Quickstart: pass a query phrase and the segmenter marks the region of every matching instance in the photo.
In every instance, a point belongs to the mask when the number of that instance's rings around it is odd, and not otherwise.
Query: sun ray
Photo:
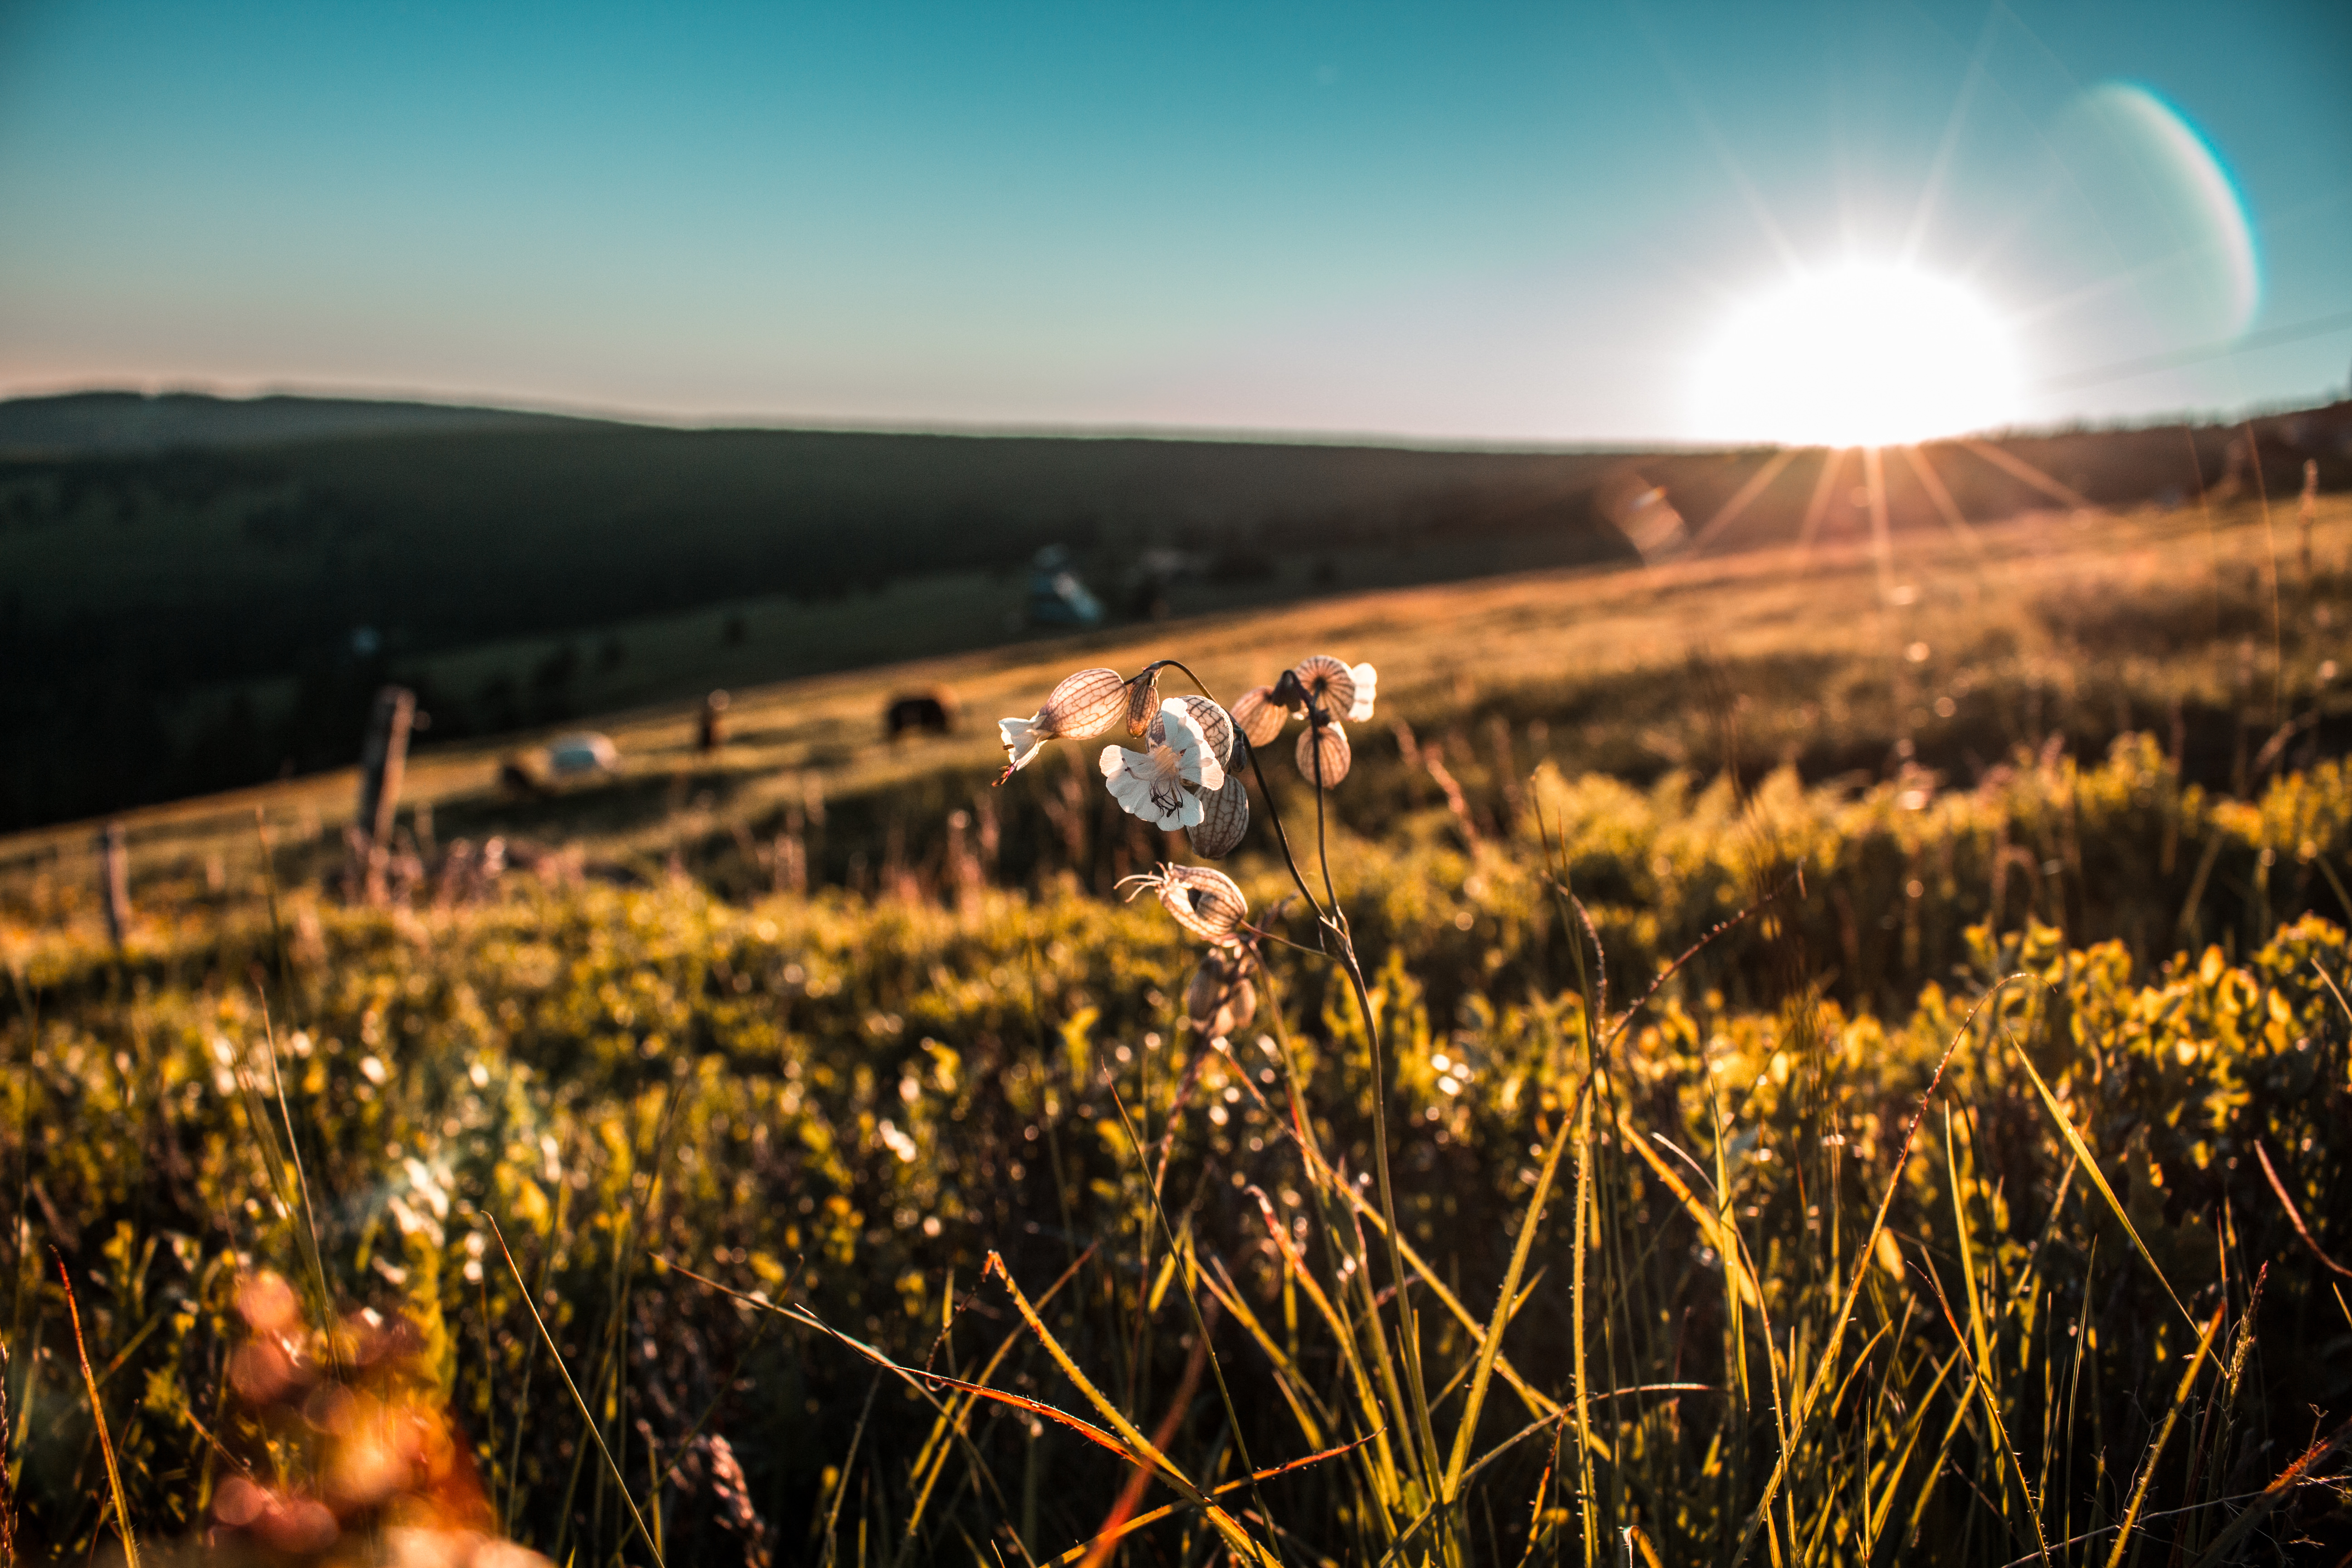
[[[2035,466],[1983,440],[1971,437],[1959,437],[1957,443],[1983,459],[2055,500],[2075,510],[2096,510],[2095,505],[2079,492],[2061,483]]]
[[[1696,554],[1721,531],[1728,527],[1799,455],[1800,448],[1785,447],[1776,453],[1726,501],[1692,538],[1685,553]]]
[[[1706,109],[1700,95],[1674,62],[1664,41],[1637,9],[1627,14],[1643,35],[1658,67],[1761,230],[1790,275],[1801,272],[1800,254],[1733,153],[1729,142],[1723,136]]]
[[[2015,310],[2011,319],[2020,325],[2031,326],[2116,294],[2136,289],[2171,271],[2194,264],[2213,248],[2209,241],[2183,245],[2162,254],[2147,258],[2132,266],[2119,268],[2073,289],[2052,295]]]
[[[1892,605],[1895,591],[1894,566],[1882,447],[1874,446],[1863,448],[1862,453],[1874,560],[1875,564],[1882,605]]]
[[[1923,185],[1908,231],[1899,254],[1903,266],[1915,263],[1958,146],[1958,136],[1976,92],[1982,79],[2002,6],[1996,3],[1989,6],[1978,43],[1947,121],[1941,140]]]
[[[1809,552],[1820,523],[1828,508],[1835,481],[1843,468],[1845,448],[1823,448],[1823,467],[1807,507],[1796,547],[1801,557]]]
[[[1985,557],[1984,546],[1964,518],[1954,499],[1920,446],[1906,444],[1900,449],[1939,514],[1961,542],[1980,563]]]

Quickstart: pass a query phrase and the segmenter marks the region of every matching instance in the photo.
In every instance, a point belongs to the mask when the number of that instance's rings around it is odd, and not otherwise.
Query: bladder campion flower
[[[1212,949],[1195,971],[1186,989],[1186,1015],[1195,1028],[1212,1039],[1225,1037],[1247,1026],[1255,1016],[1256,999],[1253,982],[1247,975],[1244,959],[1238,950]]]
[[[1129,704],[1129,683],[1110,668],[1090,668],[1075,673],[1058,683],[1034,715],[1026,719],[1009,717],[999,721],[1000,734],[1009,760],[1003,778],[1027,764],[1047,741],[1057,738],[1087,739],[1102,733],[1122,716]]]
[[[1225,772],[1195,718],[1181,700],[1171,699],[1161,703],[1159,719],[1146,722],[1160,725],[1162,738],[1138,752],[1115,744],[1104,748],[1098,762],[1111,795],[1129,812],[1166,830],[1194,826],[1203,820],[1204,809],[1199,792],[1218,790],[1225,782]]]
[[[1356,717],[1353,711],[1357,700],[1357,680],[1353,668],[1331,656],[1318,655],[1304,659],[1290,671],[1313,707],[1319,707],[1329,718]]]
[[[1246,757],[1247,742],[1236,736],[1234,755],[1229,760],[1224,782],[1219,788],[1202,794],[1202,820],[1187,831],[1195,852],[1211,858],[1221,858],[1231,853],[1245,836],[1250,820],[1247,792],[1240,769]]]
[[[1187,828],[1195,851],[1210,858],[1222,858],[1238,846],[1249,825],[1248,796],[1240,771],[1247,762],[1246,742],[1239,734],[1233,716],[1209,698],[1197,694],[1171,700],[1182,704],[1202,731],[1209,750],[1224,772],[1223,784],[1213,789],[1204,787],[1197,793],[1202,808],[1202,820]],[[1146,736],[1154,746],[1166,740],[1164,719],[1155,714]]]
[[[1230,772],[1234,763],[1233,752],[1236,729],[1234,721],[1228,711],[1210,699],[1199,694],[1168,700],[1171,703],[1181,705],[1201,731],[1210,752]],[[1155,745],[1164,737],[1164,721],[1158,711],[1150,719],[1144,736]]]
[[[1378,672],[1372,664],[1366,662],[1352,666],[1349,672],[1355,686],[1354,700],[1342,717],[1351,722],[1360,722],[1370,720],[1373,713]]]
[[[1275,701],[1274,688],[1261,685],[1246,692],[1235,702],[1231,711],[1233,719],[1251,745],[1262,748],[1275,740],[1280,732],[1286,716],[1285,709]]]
[[[1344,730],[1336,719],[1310,722],[1298,738],[1296,753],[1297,765],[1305,779],[1327,790],[1344,781],[1351,765],[1351,750]]]
[[[1157,872],[1139,874],[1122,879],[1118,886],[1128,890],[1129,900],[1145,889],[1155,891],[1165,908],[1186,930],[1217,946],[1240,946],[1248,911],[1247,899],[1231,878],[1213,868],[1163,864]]]

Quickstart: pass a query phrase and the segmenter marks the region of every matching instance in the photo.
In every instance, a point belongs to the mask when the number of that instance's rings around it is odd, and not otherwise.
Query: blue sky
[[[1797,270],[1892,259],[1968,284],[2017,333],[2021,419],[2114,418],[2342,394],[2352,353],[2352,14],[2340,6],[2068,1],[2051,5],[1106,5],[717,6],[0,4],[0,393],[119,384],[362,391],[787,424],[1243,429],[1490,442],[1707,439],[1693,385],[1727,315]],[[2085,142],[2086,110],[2124,83],[2168,109],[2232,182],[2258,262],[2259,295],[2236,304],[2191,259],[2224,243],[2182,184]]]

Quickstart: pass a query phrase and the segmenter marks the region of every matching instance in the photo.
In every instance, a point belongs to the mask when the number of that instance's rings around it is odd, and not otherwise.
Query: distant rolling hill
[[[390,401],[281,395],[228,399],[200,394],[95,391],[0,401],[0,458],[147,455],[180,448],[240,448],[338,437],[590,426],[598,422],[552,415]]]
[[[1712,549],[1862,526],[1851,460],[1761,451],[1468,451],[1214,440],[662,428],[547,415],[387,402],[92,393],[0,405],[0,831],[346,762],[371,689],[389,678],[419,687],[439,738],[486,735],[698,689],[982,647],[1017,636],[1029,560],[1059,544],[1118,620],[1547,567],[1633,563],[1702,531]],[[2229,432],[2173,429],[2004,441],[2009,467],[1951,447],[1928,449],[1942,500],[1905,463],[1887,465],[1893,525],[1944,527],[1943,510],[1984,519],[2077,495],[2102,505],[2187,495],[2224,477]],[[2264,437],[2263,477],[2291,489],[2300,468],[2284,434]]]

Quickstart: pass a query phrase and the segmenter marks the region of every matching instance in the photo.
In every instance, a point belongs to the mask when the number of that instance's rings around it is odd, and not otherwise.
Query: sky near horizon
[[[2000,340],[1983,397],[1922,405],[1917,418],[1967,424],[2130,418],[2342,395],[2352,366],[2352,8],[2178,0],[1805,5],[881,5],[830,6],[0,3],[0,395],[101,386],[360,392],[714,420],[884,426],[1162,427],[1507,443],[1731,439],[1770,435],[1775,403],[1865,388],[1874,353],[1916,364]]]

